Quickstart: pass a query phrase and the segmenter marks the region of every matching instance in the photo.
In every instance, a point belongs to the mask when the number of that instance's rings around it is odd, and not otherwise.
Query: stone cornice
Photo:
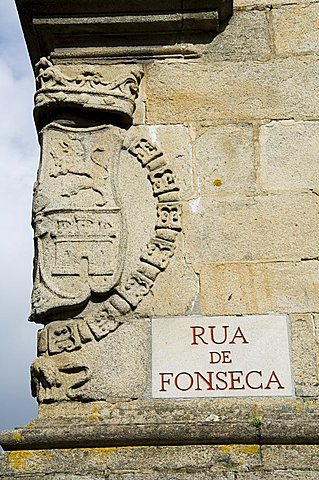
[[[143,56],[172,55],[182,43],[207,41],[207,36],[213,36],[219,31],[221,26],[232,14],[232,0],[164,0],[159,2],[155,0],[142,1],[138,0],[130,2],[123,0],[115,2],[108,0],[79,0],[75,2],[70,0],[16,0],[17,7],[33,66],[37,63],[41,57],[50,55],[76,48],[89,49],[92,56],[92,49],[99,49],[100,56],[119,56],[118,49],[120,48],[121,55],[134,56]],[[175,45],[175,50],[171,48],[163,51],[163,47]],[[145,51],[145,45],[150,46]]]
[[[270,445],[319,444],[318,423],[318,400],[299,399],[267,399],[260,402],[256,399],[195,399],[183,401],[169,399],[122,402],[111,404],[102,403],[73,404],[47,405],[44,410],[40,410],[40,418],[25,427],[1,433],[0,441],[4,450],[44,449],[49,448],[101,447],[131,445],[158,445],[249,444]]]

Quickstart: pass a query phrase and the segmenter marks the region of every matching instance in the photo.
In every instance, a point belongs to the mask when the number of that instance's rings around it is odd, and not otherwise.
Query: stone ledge
[[[29,450],[9,452],[0,455],[0,478],[8,480],[15,478],[38,480],[42,479],[71,480],[156,480],[225,480],[246,479],[255,480],[284,478],[286,480],[317,480],[319,471],[318,457],[319,449],[318,445],[283,445],[277,446],[241,445],[228,445],[148,446],[133,446],[109,448],[49,449],[45,450]]]
[[[45,1],[41,0],[16,0],[18,10],[22,26],[33,65],[43,56],[48,56],[55,50],[80,47],[85,48],[96,48],[126,46],[128,55],[133,46],[133,56],[136,52],[134,47],[157,44],[163,56],[163,45],[173,45],[181,42],[179,35],[191,34],[187,41],[191,41],[192,37],[205,33],[211,35],[219,31],[221,24],[231,16],[233,7],[232,0],[170,0],[160,1],[154,0],[129,2],[122,0],[117,2],[96,0],[80,0],[76,2],[69,0],[62,2],[58,0]],[[151,55],[155,54],[151,48]],[[168,51],[168,55],[174,54]]]
[[[213,399],[179,400],[138,400],[113,404],[102,402],[83,404],[83,408],[65,404],[49,405],[40,411],[40,418],[25,427],[2,433],[0,441],[5,450],[41,449],[52,448],[66,448],[154,445],[244,444],[319,444],[319,401],[303,399],[264,399],[260,401],[256,399]]]

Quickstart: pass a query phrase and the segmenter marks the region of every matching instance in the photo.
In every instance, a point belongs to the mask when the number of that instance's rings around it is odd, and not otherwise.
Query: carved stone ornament
[[[161,150],[146,138],[136,139],[128,145],[124,145],[124,133],[119,127],[103,126],[86,129],[51,124],[42,131],[42,157],[34,195],[33,218],[36,245],[35,278],[32,299],[32,319],[41,322],[44,317],[63,307],[82,306],[94,295],[100,295],[106,312],[113,315],[122,315],[131,312],[151,289],[158,274],[165,269],[174,252],[176,236],[181,229],[181,207],[179,203],[179,191],[174,174]],[[117,190],[118,168],[121,150],[126,148],[145,168],[157,205],[157,220],[152,238],[142,247],[137,269],[126,278],[122,276],[125,259],[127,231],[125,217]]]
[[[157,221],[154,227],[154,232],[148,243],[142,249],[137,269],[127,278],[120,281],[113,294],[104,304],[105,311],[113,315],[126,314],[134,310],[139,303],[150,291],[158,274],[165,269],[174,253],[176,236],[181,229],[181,207],[179,201],[179,188],[176,183],[176,178],[169,164],[162,151],[147,138],[140,138],[133,141],[128,147],[129,152],[141,163],[148,173],[148,179],[152,187],[153,194],[157,201]]]
[[[132,117],[142,75],[139,68],[111,66],[106,67],[58,66],[43,57],[36,67],[35,116],[44,120],[45,125],[40,132],[41,159],[34,191],[33,220],[35,243],[34,279],[31,320],[45,325],[38,335],[38,358],[31,367],[32,391],[40,403],[74,400],[84,401],[105,399],[109,396],[134,397],[142,395],[145,388],[144,381],[127,382],[124,377],[134,371],[144,372],[146,335],[145,325],[142,320],[143,336],[130,315],[141,301],[151,290],[158,275],[164,271],[174,253],[176,237],[181,230],[181,207],[179,201],[179,189],[169,158],[138,128],[125,129],[121,122],[113,124],[114,114]],[[145,202],[155,210],[148,217],[149,240],[146,235],[139,246],[134,227],[129,230],[131,211],[124,196],[130,196],[129,187],[137,187],[129,183],[123,187],[119,172],[129,173],[131,168],[122,164],[132,161],[138,169]],[[131,349],[132,365],[123,363],[121,352],[123,347],[127,353]],[[138,194],[134,194],[134,202],[139,202]],[[114,380],[114,376],[123,378],[121,382]],[[88,116],[92,109],[96,111],[93,116]],[[133,353],[141,351],[139,358]],[[144,220],[141,212],[141,227]],[[143,372],[139,378],[146,378]],[[106,372],[105,365],[110,365]]]
[[[138,68],[133,68],[129,74],[112,81],[106,81],[101,73],[93,66],[84,66],[78,69],[76,73],[68,75],[62,71],[58,65],[54,65],[48,58],[44,57],[35,65],[36,82],[37,90],[35,96],[35,106],[34,113],[36,122],[39,122],[38,117],[48,109],[63,107],[83,108],[95,111],[113,113],[120,115],[125,119],[131,119],[135,108],[135,101],[138,95],[140,82],[144,73]]]
[[[37,397],[40,403],[49,403],[62,400],[82,400],[86,399],[80,389],[92,379],[92,369],[88,364],[87,358],[83,357],[66,355],[66,354],[76,352],[81,349],[83,345],[93,341],[99,341],[115,331],[121,324],[119,321],[107,318],[104,314],[98,318],[94,318],[70,320],[66,322],[51,322],[45,329],[38,331],[38,353],[39,357],[33,363],[31,367],[31,387],[33,396]]]
[[[42,157],[34,200],[34,218],[36,249],[32,320],[48,323],[38,334],[38,358],[31,367],[32,391],[41,404],[70,400],[76,401],[105,400],[116,384],[122,386],[112,395],[124,397],[142,395],[146,385],[139,383],[127,383],[125,375],[131,376],[132,369],[136,372],[145,370],[145,346],[147,342],[145,327],[137,327],[129,315],[151,290],[158,275],[165,270],[175,250],[175,240],[181,229],[181,207],[179,201],[179,189],[169,161],[158,147],[145,136],[133,139],[115,126],[101,126],[97,128],[77,129],[51,123],[42,133]],[[140,254],[132,263],[133,269],[125,270],[127,238],[126,216],[117,191],[117,177],[120,152],[125,150],[132,160],[138,160],[147,177],[153,197],[156,221],[150,239],[140,246]],[[123,342],[127,356],[123,356],[119,347]],[[105,366],[114,363],[106,376]],[[127,361],[132,358],[132,365]]]
[[[33,211],[36,245],[36,260],[35,281],[33,295],[33,315],[40,315],[56,307],[78,305],[89,299],[92,294],[106,293],[118,283],[122,271],[126,245],[126,233],[116,187],[117,172],[119,157],[123,141],[123,133],[120,128],[111,126],[83,129],[67,127],[56,124],[51,124],[42,131],[42,155],[37,184],[35,190]]]

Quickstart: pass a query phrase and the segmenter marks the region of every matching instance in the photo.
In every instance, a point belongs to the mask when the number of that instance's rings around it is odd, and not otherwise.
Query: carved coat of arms
[[[38,89],[35,96],[35,121],[40,132],[41,148],[41,160],[34,194],[33,221],[35,241],[34,281],[31,320],[45,325],[38,333],[38,357],[31,367],[32,391],[40,403],[70,400],[100,400],[109,395],[111,383],[107,378],[101,387],[96,371],[96,351],[100,352],[107,363],[117,358],[113,348],[109,353],[103,342],[112,347],[113,342],[107,339],[110,335],[116,339],[122,330],[127,331],[123,316],[129,316],[152,289],[157,277],[165,270],[175,251],[177,234],[181,231],[181,207],[177,182],[170,159],[153,140],[148,127],[139,125],[132,126],[133,114],[143,72],[138,67],[118,71],[118,66],[108,66],[107,73],[104,68],[54,65],[50,59],[42,58],[36,66]],[[134,222],[127,216],[127,227],[118,191],[122,193],[123,203],[129,214],[128,202],[133,201]],[[141,207],[135,181],[143,171],[144,177],[141,184]],[[116,376],[121,375],[121,362],[115,362],[114,372]],[[112,124],[88,127],[102,120]],[[137,236],[143,232],[141,246]],[[140,332],[134,340],[141,342]],[[129,396],[136,395],[135,386]],[[144,217],[143,208],[147,203],[147,210]],[[145,364],[141,353],[141,365]]]
[[[33,294],[33,316],[43,315],[61,306],[81,305],[95,294],[99,295],[108,293],[118,282],[121,275],[125,253],[126,239],[123,217],[118,196],[116,183],[118,164],[123,141],[122,129],[112,126],[103,126],[81,129],[51,124],[42,132],[42,155],[34,197],[33,218],[36,244],[35,279]]]

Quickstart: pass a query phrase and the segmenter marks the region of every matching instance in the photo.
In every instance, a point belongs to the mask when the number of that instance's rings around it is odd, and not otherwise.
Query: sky
[[[0,0],[0,223],[1,241],[0,258],[1,262],[0,287],[0,431],[24,425],[37,416],[37,405],[30,392],[29,368],[36,355],[36,331],[40,328],[28,321],[32,280],[33,241],[30,223],[31,213],[32,187],[35,179],[39,156],[39,149],[32,115],[34,87],[33,73],[13,0]]]

